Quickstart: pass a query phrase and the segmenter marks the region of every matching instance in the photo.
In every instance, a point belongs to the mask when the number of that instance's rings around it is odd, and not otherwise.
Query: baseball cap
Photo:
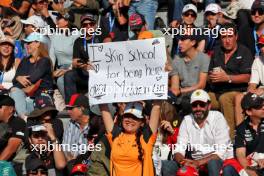
[[[255,0],[252,5],[251,8],[251,10],[258,9],[263,9],[264,11],[264,0]]]
[[[0,39],[0,44],[4,43],[8,43],[12,45],[13,46],[15,46],[15,42],[12,38],[5,36]]]
[[[21,23],[25,24],[32,25],[35,27],[39,28],[43,28],[45,25],[43,19],[39,16],[34,15],[29,17],[25,20],[21,20]]]
[[[31,118],[38,117],[47,112],[51,112],[50,111],[54,113],[55,114],[59,113],[58,112],[58,111],[55,106],[51,98],[48,96],[41,95],[41,96],[36,97],[34,101],[34,110],[29,114],[28,118]],[[54,117],[56,116],[51,116]]]
[[[87,20],[91,21],[92,22],[96,22],[98,18],[98,16],[92,13],[86,13],[82,15],[80,19],[81,23],[82,23]]]
[[[35,32],[32,33],[24,39],[24,42],[30,43],[31,42],[37,41],[38,42],[44,42],[44,36],[42,34]]]
[[[88,169],[86,165],[84,164],[78,164],[74,166],[71,172],[71,174],[72,176],[76,174],[81,174],[86,173]]]
[[[198,11],[196,6],[192,4],[188,4],[184,6],[182,12],[182,14],[190,10],[193,10],[191,11],[195,12],[196,15]]]
[[[207,92],[201,89],[197,89],[199,90],[196,90],[192,93],[190,102],[191,104],[196,101],[206,102],[211,101],[211,100]]]
[[[15,102],[10,96],[4,95],[0,95],[0,107],[3,106],[15,106]]]
[[[45,131],[46,132],[47,131],[45,126],[41,124],[37,124],[39,125],[34,125],[29,127],[30,131],[32,132],[36,132]]]
[[[205,10],[205,15],[206,13],[207,12],[211,12],[216,14],[220,12],[221,12],[221,8],[218,4],[214,3],[210,3],[209,6],[208,4]]]
[[[137,13],[134,13],[130,15],[129,20],[129,26],[131,30],[132,31],[136,30],[140,30],[143,26],[144,24],[145,26],[145,21],[143,16]]]
[[[143,105],[141,103],[137,102],[129,102],[131,103],[127,103],[125,108],[123,116],[127,114],[130,114],[136,117],[137,118],[142,119],[144,118],[143,113]]]
[[[262,106],[264,102],[264,98],[253,93],[250,93],[250,92],[246,94],[243,98],[241,102],[241,106],[243,110],[247,110],[253,108],[259,109],[258,108],[262,107]]]
[[[30,155],[26,158],[25,163],[25,167],[27,172],[28,171],[36,170],[40,168],[41,168],[45,170],[47,170],[47,168],[45,166],[44,162],[40,159],[31,155]]]
[[[88,97],[84,96],[86,95],[80,94],[75,94],[71,96],[70,100],[68,105],[65,106],[68,108],[79,107],[83,107],[87,109],[89,109],[89,102]]]

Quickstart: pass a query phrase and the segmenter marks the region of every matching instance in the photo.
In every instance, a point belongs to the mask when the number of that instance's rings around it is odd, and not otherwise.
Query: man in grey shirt
[[[197,50],[197,45],[199,41],[199,36],[187,34],[181,36],[178,44],[180,51],[180,55],[175,58],[173,62],[173,69],[170,73],[171,79],[171,85],[170,90],[172,94],[176,96],[176,103],[182,111],[184,115],[188,114],[191,108],[189,102],[191,93],[198,89],[204,89],[206,85],[207,77],[208,73],[208,69],[210,61],[209,57],[205,54]]]

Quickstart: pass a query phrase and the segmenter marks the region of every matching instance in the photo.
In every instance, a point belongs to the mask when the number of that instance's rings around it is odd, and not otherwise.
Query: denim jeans
[[[59,91],[63,97],[64,99],[65,97],[64,84],[64,76],[62,76],[58,78],[57,81],[57,86],[59,90]]]
[[[15,88],[12,88],[10,92],[10,96],[15,102],[15,108],[18,115],[21,116],[27,115],[34,110],[34,106],[33,99],[30,98],[26,96],[26,95],[22,89],[14,87]]]
[[[170,160],[162,160],[162,164],[161,173],[162,176],[175,176],[176,173],[178,169],[178,165],[176,161]]]
[[[156,13],[158,6],[158,1],[156,0],[141,0],[139,1],[131,1],[128,12],[129,16],[134,13],[138,13],[144,16],[146,22],[148,27],[148,30],[152,30],[154,29],[154,25]]]
[[[235,169],[231,166],[228,165],[224,167],[223,170],[223,176],[239,176],[239,175]]]
[[[174,5],[173,16],[173,20],[175,20],[180,21],[182,17],[181,18],[182,14],[182,10],[184,6],[185,5],[191,3],[191,0],[174,0]],[[211,3],[215,3],[215,0],[204,0],[205,4],[205,7]]]
[[[211,160],[207,163],[208,175],[211,176],[218,176],[220,175],[220,171],[222,167],[223,161],[219,159],[220,160]]]

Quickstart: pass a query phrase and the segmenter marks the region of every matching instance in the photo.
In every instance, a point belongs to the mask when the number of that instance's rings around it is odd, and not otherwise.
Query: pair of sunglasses
[[[257,9],[252,9],[251,11],[251,15],[254,15],[252,16],[256,15],[257,11],[259,15],[264,15],[264,10],[260,8],[255,8]]]
[[[198,104],[201,108],[205,108],[207,105],[207,103],[198,101],[193,103],[190,105],[194,108],[198,107]]]

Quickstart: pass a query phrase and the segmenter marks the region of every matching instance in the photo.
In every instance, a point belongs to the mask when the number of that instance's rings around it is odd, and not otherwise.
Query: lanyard
[[[86,39],[86,34],[83,39],[83,45],[85,53],[88,52],[87,42]],[[90,43],[94,44],[95,32],[92,37],[92,42]],[[88,55],[88,54],[87,53],[87,55]]]
[[[256,29],[254,29],[253,33],[254,33],[255,47],[256,54],[254,55],[259,56],[260,54],[260,50],[257,45],[258,39],[257,32],[256,34]]]
[[[109,14],[109,18],[108,16],[109,22],[109,32],[112,32],[115,21],[115,15],[112,20],[112,16],[110,12]]]

